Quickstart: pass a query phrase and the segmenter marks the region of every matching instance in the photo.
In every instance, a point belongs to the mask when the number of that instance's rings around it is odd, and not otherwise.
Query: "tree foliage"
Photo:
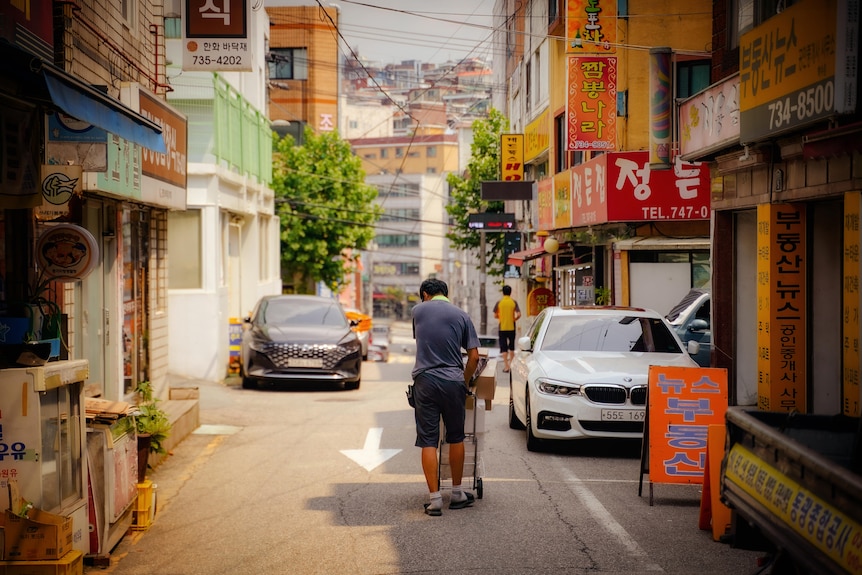
[[[283,283],[299,293],[312,293],[316,282],[322,282],[336,293],[349,282],[350,274],[356,271],[358,254],[375,236],[374,225],[382,211],[374,202],[377,195],[376,189],[364,183],[365,174],[361,167],[361,160],[352,154],[349,144],[335,132],[316,134],[306,127],[302,145],[296,145],[291,135],[274,141],[273,189],[276,197],[276,211],[281,221],[281,262]]]
[[[503,213],[505,204],[501,201],[482,201],[481,196],[481,182],[498,180],[500,176],[501,147],[501,135],[507,132],[509,127],[508,120],[500,111],[492,108],[487,118],[473,121],[473,141],[471,145],[471,157],[464,176],[449,174],[447,178],[450,189],[450,202],[446,210],[453,219],[455,226],[447,235],[454,246],[461,249],[479,251],[482,232],[469,228],[469,214],[474,213]],[[486,233],[486,273],[493,276],[502,276],[505,270],[504,253],[505,233]]]

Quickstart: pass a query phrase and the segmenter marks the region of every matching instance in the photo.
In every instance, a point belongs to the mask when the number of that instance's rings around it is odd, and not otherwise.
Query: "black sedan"
[[[358,338],[339,303],[329,298],[306,295],[279,295],[263,297],[257,304],[251,316],[245,319],[247,325],[242,337],[241,352],[242,387],[255,389],[261,381],[280,382],[329,382],[342,384],[345,389],[358,389],[361,381],[361,346]]]

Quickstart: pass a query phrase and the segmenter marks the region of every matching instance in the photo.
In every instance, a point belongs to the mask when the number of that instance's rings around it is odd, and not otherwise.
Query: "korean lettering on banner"
[[[567,150],[595,150],[606,151],[616,149],[616,113],[617,61],[615,57],[592,57],[570,56],[568,60],[567,133]]]
[[[566,52],[573,54],[588,54],[592,53],[611,54],[616,52],[617,0],[566,0]]]
[[[648,151],[613,153],[608,160],[608,221],[706,220],[710,218],[710,190],[709,169],[707,164],[699,162],[686,162],[677,156],[674,161],[672,170],[651,170]]]
[[[607,184],[608,183],[607,168],[608,154],[604,154],[599,157],[571,168],[572,206],[572,225],[576,227],[606,223],[608,222]]]
[[[806,364],[807,337],[806,330],[806,220],[804,206],[791,204],[762,204],[757,207],[757,298],[758,315],[757,330],[758,407],[763,410],[806,412],[806,389],[807,385]]]
[[[650,481],[660,483],[703,483],[709,424],[723,424],[728,403],[727,374],[726,369],[650,366],[649,375],[648,430],[650,462],[649,467]]]
[[[524,134],[501,134],[501,172],[503,181],[524,181]]]
[[[553,177],[548,177],[538,181],[537,189],[538,219],[538,229],[543,230],[550,230],[554,229],[554,181]]]
[[[862,192],[847,192],[844,198],[844,216],[843,313],[843,380],[844,384],[842,410],[844,415],[855,417],[860,416],[860,276],[862,269],[860,262],[860,245],[862,241],[860,234],[860,214],[862,214]]]
[[[553,210],[554,216],[553,221],[554,229],[563,229],[571,227],[571,201],[570,172],[567,170],[556,174],[553,178],[554,197]]]
[[[862,574],[862,526],[842,509],[834,504],[835,500],[827,501],[801,485],[783,472],[755,454],[741,443],[735,443],[726,456],[725,479],[737,486],[774,515],[778,522],[793,531],[834,561],[844,573]]]
[[[252,71],[251,44],[249,37],[250,9],[247,0],[183,0],[183,70],[208,71]]]

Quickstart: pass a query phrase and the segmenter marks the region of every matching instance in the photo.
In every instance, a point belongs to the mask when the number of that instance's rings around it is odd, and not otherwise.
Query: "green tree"
[[[500,176],[501,146],[501,135],[507,132],[509,128],[508,119],[499,111],[492,107],[487,118],[473,121],[473,141],[471,145],[471,156],[464,175],[450,174],[446,177],[450,188],[450,202],[447,206],[447,210],[455,225],[447,235],[453,246],[462,249],[480,251],[481,232],[468,227],[469,215],[473,213],[503,213],[505,204],[501,201],[482,201],[481,196],[481,182],[498,180]],[[485,257],[487,275],[502,276],[505,270],[504,253],[505,233],[486,233],[486,253],[478,257]]]
[[[305,129],[302,146],[297,146],[291,136],[274,140],[273,188],[276,198],[276,210],[281,222],[281,262],[283,283],[297,293],[313,293],[315,284],[320,281],[336,293],[348,283],[357,266],[358,250],[364,249],[375,236],[374,225],[382,211],[374,202],[377,195],[376,189],[365,184],[360,159],[352,154],[349,144],[335,132],[316,134],[309,128]]]

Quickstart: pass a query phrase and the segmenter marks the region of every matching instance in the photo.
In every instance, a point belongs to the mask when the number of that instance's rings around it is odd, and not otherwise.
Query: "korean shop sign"
[[[548,150],[550,141],[549,112],[546,110],[541,113],[531,122],[525,127],[525,154],[524,161],[529,162]]]
[[[616,105],[617,83],[617,59],[613,57],[592,57],[570,56],[568,60],[567,131],[567,150],[577,151],[586,150],[608,151],[616,149]]]
[[[612,54],[616,52],[617,4],[617,0],[566,0],[566,52],[572,54]]]
[[[758,408],[762,410],[805,413],[807,409],[807,313],[807,260],[806,217],[805,204],[759,204],[757,208],[757,283],[756,287],[757,309],[757,356]]]
[[[686,162],[677,157],[669,170],[653,170],[650,166],[648,151],[612,152],[570,169],[571,187],[571,213],[572,225],[576,227],[611,222],[706,220],[710,218],[710,181],[708,164],[698,162]]]
[[[803,0],[769,19],[763,24],[743,35],[740,41],[740,141],[746,143],[808,125],[836,114],[850,113],[855,110],[857,71],[858,0]]]
[[[523,181],[524,177],[524,134],[501,134],[501,172],[503,181]]]
[[[727,371],[723,369],[649,366],[649,380],[647,425],[650,481],[655,483],[698,484],[703,483],[709,425],[723,424],[728,403]]]
[[[554,229],[554,180],[551,176],[538,181],[537,192],[538,214],[538,230],[550,230]]]
[[[736,74],[686,100],[679,105],[679,134],[680,155],[685,159],[690,156],[698,156],[724,148],[738,141],[739,137],[739,76]]]
[[[183,0],[183,40],[183,70],[206,71],[252,71],[251,44],[249,39],[250,9],[247,0]]]

